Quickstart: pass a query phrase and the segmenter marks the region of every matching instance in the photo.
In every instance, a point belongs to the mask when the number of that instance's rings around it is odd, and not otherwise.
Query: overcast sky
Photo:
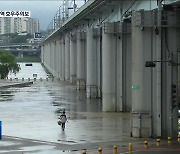
[[[44,30],[45,30],[55,15],[58,10],[59,6],[62,5],[63,0],[28,0],[30,1],[24,0],[0,0],[0,11],[31,11],[31,17],[39,19],[40,23],[40,28]],[[75,1],[80,1],[82,2],[84,0],[77,0]],[[70,2],[74,0],[69,0]]]

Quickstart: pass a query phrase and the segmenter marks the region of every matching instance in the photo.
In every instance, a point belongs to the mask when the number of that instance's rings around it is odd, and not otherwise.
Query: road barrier
[[[98,148],[98,154],[102,154],[102,148]]]
[[[117,154],[117,145],[114,145],[113,148],[113,154]]]
[[[128,149],[130,153],[132,150],[132,143],[129,143]]]
[[[86,149],[83,149],[82,154],[86,154]]]
[[[147,150],[148,146],[148,141],[146,139],[144,142],[144,148],[146,148]]]
[[[157,139],[156,145],[158,146],[156,147],[160,147],[160,139]]]
[[[118,147],[119,146],[115,145],[113,147],[113,154],[118,154]],[[130,154],[133,150],[132,143],[129,143],[128,145],[128,149],[127,149],[129,152]],[[146,149],[150,149],[152,148],[148,146],[148,142],[146,139],[144,142],[144,148]],[[159,138],[156,140],[156,145],[158,150],[160,146],[160,142],[161,142]],[[103,154],[103,151],[101,147],[99,147],[98,150],[97,154]],[[170,137],[168,137],[168,144],[171,144],[172,142],[172,138]],[[87,154],[87,150],[86,149],[82,149],[82,154]],[[180,135],[178,135],[178,140],[176,141],[180,142]],[[154,149],[154,146],[151,147]]]
[[[171,137],[168,137],[168,144],[171,144],[172,142],[172,141]]]

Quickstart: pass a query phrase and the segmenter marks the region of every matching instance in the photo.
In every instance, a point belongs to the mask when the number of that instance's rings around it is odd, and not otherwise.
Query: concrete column
[[[116,111],[116,97],[115,81],[116,77],[115,76],[116,66],[115,68],[116,53],[115,49],[116,43],[115,38],[113,34],[105,33],[103,29],[102,36],[102,81],[102,95],[103,111]]]
[[[96,98],[97,96],[97,51],[96,46],[97,48],[97,42],[96,44],[97,40],[94,37],[94,33],[93,29],[89,29],[88,31],[87,29],[87,75],[86,94],[88,98]]]
[[[64,82],[65,78],[65,45],[64,38],[62,38],[61,43],[62,57],[61,56],[62,64],[62,68],[61,66],[62,72],[62,79]]]
[[[159,127],[161,128],[161,135],[163,138],[167,138],[169,136],[173,137],[171,138],[176,138],[179,130],[177,129],[179,128],[178,123],[178,107],[176,103],[180,101],[178,96],[175,97],[178,97],[174,99],[178,100],[173,103],[172,104],[171,86],[172,84],[176,85],[177,89],[177,95],[179,95],[178,92],[178,79],[179,81],[178,72],[178,65],[176,65],[178,62],[179,53],[180,45],[180,29],[173,27],[167,27],[166,29],[162,28],[160,36],[158,35],[160,43],[159,45],[161,45],[155,52],[154,56],[158,56],[157,57],[162,59],[165,61],[172,60],[173,64],[169,63],[162,62],[160,66],[161,66],[161,71],[159,72],[158,67],[154,70],[156,84],[157,86],[157,72],[162,74],[161,75],[162,80],[158,83],[162,85],[161,86],[159,85],[161,89],[161,101],[159,105],[161,105],[160,109],[157,104],[158,100],[157,94],[156,96],[155,94],[154,104],[155,108],[157,105],[157,109],[155,110],[157,119],[156,122],[159,123],[159,117],[160,119],[161,117],[161,127],[155,124],[155,129],[157,129],[157,133],[159,134],[160,132],[158,128]],[[180,18],[179,13],[175,11],[174,12],[170,11],[166,15],[169,20],[170,25],[172,25],[177,22]],[[167,46],[169,51],[167,53]],[[162,51],[160,53],[156,52],[158,51]],[[160,117],[157,115],[161,113]],[[156,38],[158,39],[157,36],[156,34]],[[172,95],[176,95],[175,93]]]
[[[118,57],[117,62],[117,73],[118,77],[117,82],[117,104],[119,104],[119,107],[120,111],[130,112],[132,108],[131,94],[132,89],[131,88],[132,84],[131,81],[132,77],[131,72],[132,64],[132,58],[131,33],[131,23],[127,23],[125,20],[122,24],[122,30],[123,30],[120,38],[118,38],[120,46],[120,50],[116,51],[118,52],[117,57]],[[118,90],[119,88],[119,92]]]
[[[60,79],[62,79],[62,39],[60,39],[59,44],[59,69],[60,75]]]
[[[96,38],[97,48],[97,83],[98,87],[97,89],[98,93],[98,97],[101,98],[102,98],[102,40],[101,29],[97,30],[99,31],[99,37]]]
[[[77,52],[76,39],[76,35],[74,34],[75,35],[71,35],[70,42],[70,81],[71,83],[75,83],[76,79],[77,65],[76,67],[77,63]]]
[[[41,61],[44,65],[44,59],[46,51],[46,44],[44,44],[42,49],[41,50]],[[43,53],[42,51],[43,49]]]
[[[58,78],[58,43],[56,39],[55,44],[55,77]]]
[[[53,46],[51,41],[50,46],[50,70],[49,70],[52,75],[53,73],[53,68],[52,70],[53,64]]]
[[[47,67],[47,65],[48,61],[46,57],[47,57],[48,53],[47,55],[48,51],[48,44],[45,45],[44,60],[44,66]]]
[[[124,96],[126,89],[126,80],[123,80],[127,77],[126,74],[126,70],[123,70],[126,68],[122,68],[125,66],[126,58],[124,55],[124,53],[127,53],[125,46],[126,45],[125,34],[123,37],[123,31],[122,33],[117,40],[118,44],[117,42],[117,52],[116,56],[117,58],[116,62],[117,61],[115,65],[116,65],[116,78],[117,76],[116,83],[116,97],[117,107],[116,111],[125,111],[125,104],[126,100],[125,99],[125,94]],[[130,56],[129,53],[128,56]],[[123,30],[123,25],[122,28]],[[130,47],[130,44],[129,45]]]
[[[52,50],[53,55],[52,66],[53,64],[52,68],[53,66],[53,75],[55,78],[56,74],[56,42],[54,40],[52,43],[53,52]]]
[[[151,29],[145,28],[146,29],[141,29],[141,27],[136,26],[136,23],[133,17],[132,22],[132,101],[131,124],[132,136],[135,137],[149,137],[151,134],[151,113],[152,97],[151,99],[152,93],[152,84],[151,69],[145,67],[145,62],[152,59],[151,37],[152,36]],[[137,15],[135,14],[132,16],[134,17]]]
[[[77,33],[77,79],[76,84],[77,82],[77,88],[78,90],[83,89],[85,89],[86,84],[85,81],[85,32],[81,32]]]
[[[66,35],[65,38],[65,80],[70,80],[70,39],[68,35]]]
[[[59,58],[58,60],[59,55],[58,48],[59,48],[59,44],[57,40],[55,42],[55,77],[58,78],[59,78]]]
[[[48,43],[47,58],[46,56],[47,60],[47,66],[46,66],[50,73],[51,60],[51,50],[50,43]],[[49,58],[48,59],[48,57],[49,57]]]
[[[58,67],[57,65],[58,69],[57,67],[58,73],[58,79],[60,79],[61,73],[61,51],[60,40],[58,40],[57,43],[57,60],[58,62],[57,63]]]
[[[157,120],[156,126],[157,128],[157,132],[158,136],[161,136],[162,134],[161,130],[162,128],[161,124],[162,124],[161,118],[162,118],[161,112],[162,108],[162,103],[161,105],[162,97],[162,92],[161,88],[162,84],[161,85],[162,80],[162,76],[161,71],[162,73],[161,67],[161,63],[159,63],[158,65],[157,63],[156,69],[156,73],[155,71],[156,77],[155,76],[156,87],[155,85],[156,89],[155,90],[156,92],[154,96],[155,96],[156,107],[157,111],[156,109],[157,114],[155,119]],[[162,37],[161,32],[162,34],[161,27],[161,22],[162,14],[161,16],[162,10],[162,5],[161,3],[163,2],[158,1],[158,17],[157,15],[158,23],[158,28],[159,34],[157,35],[156,48],[157,46],[156,55],[158,60],[161,60],[162,54],[162,48],[161,48],[162,46],[161,41]]]
[[[41,48],[41,62],[44,63],[44,57],[45,49],[45,45],[42,45]]]

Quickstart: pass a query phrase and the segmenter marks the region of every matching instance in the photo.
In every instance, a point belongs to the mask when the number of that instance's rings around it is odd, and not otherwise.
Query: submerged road
[[[128,143],[131,142],[138,146],[143,144],[144,139],[140,139],[130,138],[130,113],[116,113],[102,112],[102,104],[100,99],[87,99],[85,95],[85,91],[78,91],[75,86],[67,82],[51,81],[42,80],[42,81],[38,80],[32,84],[26,87],[22,87],[0,88],[0,119],[2,122],[2,128],[3,138],[0,142],[0,153],[15,154],[36,153],[38,154],[81,153],[82,149],[86,149],[90,152],[95,153],[100,146],[108,151],[114,144],[127,149]],[[45,73],[40,64],[36,64],[31,67],[25,67],[21,70],[19,78],[23,77],[24,72],[24,78],[27,78],[32,75],[33,71],[31,70],[37,70],[37,77],[41,77],[45,79],[47,74]],[[63,109],[65,108],[68,119],[65,131],[62,131],[60,127],[57,123],[59,117]]]

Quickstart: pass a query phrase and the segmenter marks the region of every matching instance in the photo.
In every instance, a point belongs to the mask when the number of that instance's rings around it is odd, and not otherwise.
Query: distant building
[[[39,20],[35,18],[27,18],[30,19],[26,22],[28,22],[27,27],[28,25],[27,30],[28,28],[28,33],[33,34],[37,32],[40,32],[40,27]]]
[[[7,17],[8,18],[0,18],[0,34],[13,33],[14,26],[13,21],[12,19]]]
[[[15,18],[11,18],[12,21],[14,19],[14,33],[16,33],[27,32],[28,30],[28,25],[27,24],[28,18]],[[13,25],[12,26],[13,28]]]
[[[19,18],[20,17],[15,18],[9,17],[0,17],[0,34],[15,33],[19,33],[26,32],[32,34],[37,33],[35,32],[39,32],[40,27],[39,22],[39,20],[35,18],[29,18],[25,17]]]

